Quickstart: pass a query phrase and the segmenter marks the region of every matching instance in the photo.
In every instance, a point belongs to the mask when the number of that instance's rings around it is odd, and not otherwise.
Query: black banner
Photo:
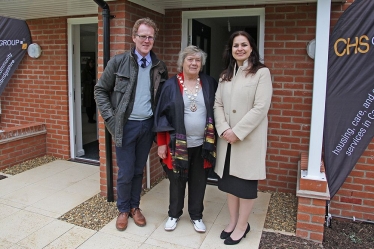
[[[14,19],[2,17],[0,17],[0,95],[1,95],[12,75],[17,68],[20,62],[27,51],[27,48],[31,41],[30,31],[26,22],[21,20]]]
[[[327,178],[331,199],[342,185],[374,136],[374,0],[356,0],[342,15],[338,21],[330,37],[326,100],[324,135],[324,158]]]

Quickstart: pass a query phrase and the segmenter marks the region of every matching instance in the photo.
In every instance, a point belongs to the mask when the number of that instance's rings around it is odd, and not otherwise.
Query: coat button
[[[233,113],[236,113],[236,110],[233,110]]]

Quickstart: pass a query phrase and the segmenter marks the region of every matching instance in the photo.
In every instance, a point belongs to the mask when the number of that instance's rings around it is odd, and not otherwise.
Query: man
[[[131,50],[113,57],[109,62],[95,88],[95,101],[107,128],[113,137],[115,142],[118,169],[117,184],[117,206],[119,213],[116,223],[116,228],[121,231],[127,229],[128,217],[132,218],[137,226],[146,226],[146,220],[139,208],[142,185],[143,172],[154,137],[152,132],[153,122],[153,114],[155,109],[158,86],[168,79],[168,73],[165,63],[157,58],[152,50],[158,30],[156,24],[150,18],[143,18],[136,21],[132,31],[132,37],[136,47]]]

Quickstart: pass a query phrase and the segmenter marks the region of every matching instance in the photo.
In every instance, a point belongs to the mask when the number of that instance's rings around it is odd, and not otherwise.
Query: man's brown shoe
[[[132,208],[130,211],[130,212],[129,216],[133,218],[136,225],[140,226],[141,227],[145,226],[146,224],[146,220],[142,213],[141,214],[141,210],[138,208]]]
[[[116,221],[116,227],[119,231],[123,231],[127,228],[128,222],[129,213],[127,212],[121,212],[123,213],[119,213],[119,214]]]

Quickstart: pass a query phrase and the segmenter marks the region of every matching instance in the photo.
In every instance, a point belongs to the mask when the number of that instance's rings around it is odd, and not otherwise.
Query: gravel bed
[[[311,241],[294,236],[286,235],[278,233],[271,232],[267,232],[263,231],[262,234],[259,249],[319,249],[324,248],[322,244]],[[342,249],[344,248],[343,246]]]
[[[101,196],[99,193],[61,216],[58,219],[75,225],[94,230],[99,230],[105,226],[119,214],[116,206],[116,202],[107,202],[106,197]],[[152,185],[150,189],[143,189],[142,196],[159,183],[165,177],[161,177]]]
[[[3,174],[15,175],[21,173],[25,171],[42,165],[53,161],[56,160],[61,159],[56,157],[45,155],[47,156],[44,156],[29,160],[2,170],[0,172],[5,173]]]
[[[325,227],[324,234],[324,238],[323,245],[325,249],[338,249],[343,248],[366,249],[374,249],[374,223],[357,222],[350,220],[343,219],[333,218],[331,222],[331,227]]]
[[[99,193],[61,216],[58,219],[78,226],[98,231],[102,228],[118,215],[117,207],[115,202],[107,202],[105,197],[101,196]]]
[[[296,195],[290,193],[274,192],[268,192],[272,194],[269,205],[264,226],[265,229],[269,229],[277,231],[285,232],[294,234],[296,233],[297,211],[297,199]]]
[[[318,249],[322,248],[327,249],[344,249],[348,248],[361,249],[374,249],[374,224],[359,222],[355,222],[350,220],[338,219],[333,218],[332,225],[333,226],[324,228],[324,236],[322,244],[308,240],[293,236],[286,235],[278,233],[269,232],[263,231],[260,242],[259,249]]]

